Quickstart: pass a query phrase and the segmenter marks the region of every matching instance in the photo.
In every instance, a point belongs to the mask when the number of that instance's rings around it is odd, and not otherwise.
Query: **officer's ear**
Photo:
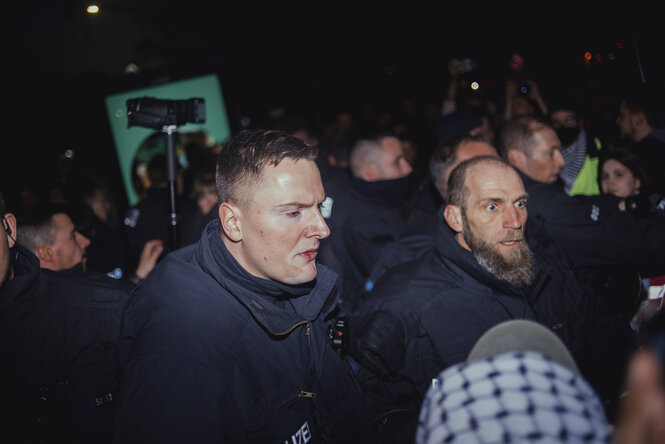
[[[48,244],[41,244],[36,249],[35,254],[40,261],[40,268],[48,268],[47,265],[54,262],[55,256],[55,252],[53,246]]]
[[[362,171],[362,175],[363,173],[362,179],[366,181],[375,181],[380,179],[379,170],[377,166],[371,163],[368,163],[363,166]]]
[[[638,127],[644,125],[646,121],[646,117],[644,113],[640,111],[635,113],[631,115],[631,118],[633,126]]]
[[[241,222],[242,212],[239,206],[230,202],[224,202],[219,205],[218,215],[219,213],[220,224],[221,228],[228,239],[234,242],[238,242],[242,240]]]
[[[521,150],[517,149],[511,149],[507,152],[508,162],[519,170],[525,173],[527,172],[527,157],[526,153]]]
[[[445,206],[443,215],[446,222],[452,230],[453,229],[456,233],[462,232],[463,228],[461,213],[461,208],[458,206],[449,204]]]
[[[17,236],[16,221],[14,214],[10,213],[6,213],[3,219],[3,227],[7,236],[8,244],[9,248],[11,248],[15,245]]]

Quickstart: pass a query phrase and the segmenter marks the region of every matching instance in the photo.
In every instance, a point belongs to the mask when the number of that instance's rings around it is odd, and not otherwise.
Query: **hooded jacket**
[[[122,355],[125,365],[119,403],[115,442],[204,443],[333,442],[367,442],[369,429],[362,407],[359,389],[346,364],[330,345],[327,334],[328,318],[335,306],[334,287],[337,275],[319,264],[316,279],[310,283],[294,286],[254,277],[244,270],[227,250],[219,234],[219,221],[211,221],[198,243],[173,252],[159,264],[133,294],[124,318]]]
[[[337,198],[327,222],[332,234],[321,242],[321,261],[335,270],[340,275],[341,303],[344,312],[353,312],[367,280],[382,254],[385,246],[419,229],[421,225],[429,223],[431,218],[420,211],[409,206],[407,197],[410,189],[410,176],[400,178],[374,181],[367,181],[354,177],[349,180],[347,191]]]

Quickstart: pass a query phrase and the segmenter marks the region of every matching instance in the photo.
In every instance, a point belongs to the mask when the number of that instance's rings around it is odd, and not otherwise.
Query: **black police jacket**
[[[117,419],[116,442],[207,443],[328,442],[368,442],[370,426],[366,420],[359,389],[348,366],[330,345],[326,329],[332,321],[325,317],[334,310],[336,274],[319,264],[316,280],[305,285],[293,286],[254,277],[244,270],[227,250],[220,236],[218,221],[211,221],[198,243],[170,253],[133,292],[124,318],[122,356],[124,367]]]
[[[618,266],[641,270],[650,275],[661,275],[665,273],[665,218],[640,217],[636,212],[622,211],[618,207],[619,199],[611,195],[589,196],[568,196],[559,183],[548,184],[535,181],[520,172],[525,188],[529,196],[527,230],[530,224],[539,222],[547,233],[570,258],[576,267],[591,267]]]
[[[407,205],[410,180],[409,176],[402,178],[369,182],[356,178],[350,179],[346,192],[337,198],[331,209],[331,214],[327,221],[332,234],[322,241],[320,249],[322,263],[331,265],[340,276],[341,306],[345,312],[352,312],[368,278],[382,254],[385,246],[407,235],[412,230],[417,230],[421,219],[429,220],[430,216],[412,208]]]
[[[56,272],[40,268],[38,257],[17,244],[12,251],[14,278],[0,289],[0,336],[2,340],[3,393],[3,402],[12,399],[11,414],[16,416],[7,424],[16,427],[23,426],[20,435],[14,435],[23,442],[110,442],[112,432],[113,402],[116,394],[118,374],[118,347],[121,317],[132,286],[99,273],[71,270]]]
[[[495,277],[479,265],[472,253],[458,244],[451,229],[443,223],[437,234],[435,248],[418,259],[395,266],[378,280],[373,290],[367,296],[357,315],[348,319],[352,344],[348,351],[361,364],[360,379],[367,396],[378,410],[405,409],[416,417],[425,393],[438,373],[449,366],[464,360],[479,337],[492,326],[511,319],[526,319],[538,322],[553,330],[569,348],[584,373],[600,386],[606,383],[601,372],[612,364],[622,367],[630,346],[621,338],[628,326],[616,329],[618,321],[607,316],[604,306],[597,297],[579,284],[572,271],[557,261],[534,252],[533,281],[529,287],[517,288]],[[597,362],[603,362],[603,368],[594,368]]]

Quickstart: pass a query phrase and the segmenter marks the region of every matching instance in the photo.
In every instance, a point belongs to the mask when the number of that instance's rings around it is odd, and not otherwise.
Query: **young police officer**
[[[220,205],[218,219],[210,222],[198,243],[169,254],[153,271],[132,296],[125,315],[124,333],[126,362],[117,418],[116,442],[199,442],[368,442],[368,424],[364,416],[361,398],[347,365],[331,347],[326,333],[335,304],[335,273],[316,263],[319,242],[330,234],[319,209],[325,197],[315,159],[317,150],[284,132],[270,130],[240,132],[218,156],[216,179]]]

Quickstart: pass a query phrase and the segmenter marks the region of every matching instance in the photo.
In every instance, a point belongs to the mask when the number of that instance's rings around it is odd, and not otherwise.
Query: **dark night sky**
[[[5,69],[12,79],[6,85],[6,104],[11,104],[8,123],[16,141],[3,147],[2,189],[10,189],[22,180],[34,181],[44,177],[65,148],[74,148],[83,160],[107,171],[112,180],[117,180],[116,159],[103,105],[104,95],[140,85],[213,72],[218,73],[233,127],[241,116],[249,116],[255,124],[265,118],[267,111],[279,105],[311,116],[370,100],[393,101],[407,94],[423,102],[440,103],[447,80],[446,64],[451,57],[469,56],[480,60],[479,75],[489,79],[503,78],[508,72],[507,61],[514,50],[525,54],[527,71],[552,95],[558,86],[590,82],[601,91],[626,83],[641,82],[637,54],[648,83],[663,82],[663,32],[656,26],[655,13],[638,15],[655,18],[637,22],[630,11],[565,10],[560,3],[550,12],[527,13],[520,9],[475,9],[467,3],[453,10],[436,4],[361,12],[341,4],[317,4],[308,9],[266,11],[263,6],[237,8],[203,1],[116,0],[102,3],[102,14],[93,17],[86,15],[80,1],[33,3],[14,15],[17,32],[8,37],[11,48],[5,56]],[[606,58],[591,70],[580,65],[586,50]],[[606,59],[608,53],[615,50],[618,41],[625,46],[612,63]],[[123,74],[130,62],[142,68],[140,74]]]

